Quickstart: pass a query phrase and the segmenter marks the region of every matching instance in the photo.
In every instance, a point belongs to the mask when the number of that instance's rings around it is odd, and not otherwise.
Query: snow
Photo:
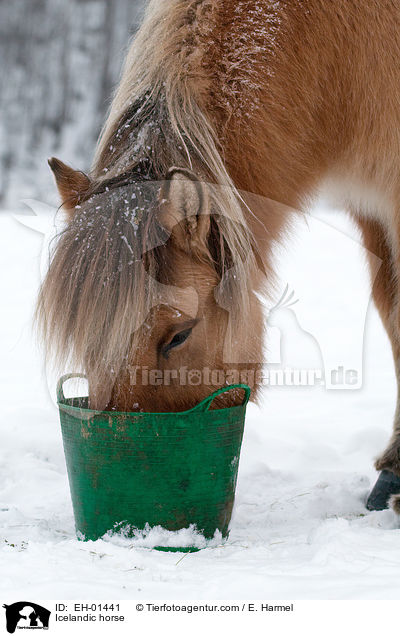
[[[366,497],[377,476],[372,461],[388,441],[395,401],[395,383],[389,344],[373,305],[368,305],[369,291],[365,265],[350,227],[331,212],[320,211],[317,217],[299,225],[297,235],[279,255],[282,286],[277,291],[277,302],[287,283],[299,301],[292,309],[296,318],[294,328],[314,337],[301,345],[317,343],[327,370],[342,361],[346,368],[360,369],[360,337],[365,326],[363,377],[360,388],[274,386],[266,390],[260,406],[249,405],[230,538],[226,543],[217,540],[197,553],[158,552],[149,548],[159,536],[160,529],[132,540],[119,535],[85,543],[76,539],[54,392],[54,378],[47,377],[31,329],[32,310],[38,286],[43,237],[5,212],[0,215],[1,294],[2,298],[0,389],[0,460],[1,592],[9,598],[149,599],[396,599],[400,593],[399,520],[392,511],[368,512],[365,507]],[[284,333],[287,323],[278,321],[276,311],[268,345],[276,362],[281,351],[290,363],[291,348],[280,346],[295,337]],[[315,361],[315,348],[309,355]]]
[[[135,530],[125,526],[123,532],[116,534],[110,531],[104,539],[124,546],[128,545],[130,549],[143,547],[152,549],[157,547],[168,548],[192,548],[197,549],[212,548],[220,546],[225,542],[220,531],[216,530],[214,536],[210,539],[206,539],[196,528],[192,523],[188,528],[183,528],[177,531],[169,531],[159,526],[150,528],[147,523],[143,530]],[[127,540],[125,536],[127,532],[134,535]]]

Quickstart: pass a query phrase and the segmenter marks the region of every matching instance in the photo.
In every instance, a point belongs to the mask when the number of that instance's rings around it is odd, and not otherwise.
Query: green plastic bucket
[[[85,377],[81,374],[68,374],[58,381],[57,395],[65,454],[77,533],[78,537],[85,540],[95,540],[107,532],[123,527],[128,536],[138,529],[159,526],[171,531],[188,528],[192,523],[205,538],[212,538],[217,529],[227,538],[234,500],[240,452],[243,434],[246,408],[250,395],[250,389],[247,385],[239,384],[224,387],[214,392],[191,410],[177,413],[101,412],[88,409],[88,397],[66,398],[63,391],[63,383],[70,378]],[[214,399],[224,392],[239,388],[244,389],[244,400],[240,406],[208,410]]]

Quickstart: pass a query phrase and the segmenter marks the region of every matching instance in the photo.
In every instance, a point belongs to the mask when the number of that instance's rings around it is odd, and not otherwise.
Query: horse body
[[[398,284],[399,260],[400,39],[400,4],[394,0],[302,0],[151,0],[143,24],[128,53],[123,75],[101,136],[91,174],[86,178],[57,161],[52,166],[71,223],[58,245],[39,299],[39,313],[45,326],[45,339],[64,356],[70,349],[89,375],[92,404],[131,410],[135,402],[150,410],[175,410],[191,406],[210,390],[202,383],[187,388],[175,380],[168,387],[132,387],[129,365],[180,369],[184,365],[228,369],[233,348],[237,359],[254,361],[246,366],[254,371],[262,361],[263,318],[254,293],[262,288],[264,274],[271,285],[273,278],[273,245],[282,238],[297,210],[304,210],[323,188],[352,215],[360,229],[366,248],[383,261],[372,292],[391,340],[396,366],[400,360]],[[110,217],[92,268],[103,271],[96,277],[87,261],[90,257],[77,240],[89,217],[94,225],[93,201],[124,183],[140,179],[162,183],[159,196],[146,216],[148,228],[155,218],[168,233],[168,242],[148,255],[145,268],[161,285],[197,291],[196,315],[187,310],[176,320],[178,301],[146,304],[149,293],[142,284],[143,315],[137,329],[129,321],[138,311],[130,284],[119,276],[113,283],[119,289],[115,312],[111,311],[104,270],[112,255],[118,260],[125,244],[116,240],[114,215]],[[399,473],[400,423],[397,414],[392,442],[376,466]],[[76,293],[81,279],[86,283],[84,295]],[[144,330],[146,310],[153,316]],[[92,210],[76,213],[75,205]],[[147,343],[144,351],[137,346],[139,341]],[[75,266],[76,277],[66,276]],[[134,291],[140,296],[140,281]]]

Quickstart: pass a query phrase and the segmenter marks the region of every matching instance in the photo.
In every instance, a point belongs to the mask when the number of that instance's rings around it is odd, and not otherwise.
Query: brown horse
[[[355,219],[368,250],[383,261],[372,292],[392,343],[396,369],[399,363],[400,169],[400,4],[393,0],[152,0],[127,56],[125,68],[88,177],[54,159],[50,162],[70,222],[59,240],[39,300],[39,314],[46,342],[62,361],[69,356],[88,373],[92,405],[118,409],[173,410],[186,409],[211,390],[204,380],[186,386],[173,371],[189,368],[230,371],[233,358],[252,371],[262,359],[263,318],[256,293],[273,276],[272,249],[287,228],[293,210],[304,210],[321,187],[328,188]],[[375,466],[400,474],[400,416],[398,408],[392,441]],[[138,369],[169,371],[170,382],[146,383],[137,381]],[[137,204],[133,213],[125,195],[126,190]],[[257,393],[257,374],[251,384]]]

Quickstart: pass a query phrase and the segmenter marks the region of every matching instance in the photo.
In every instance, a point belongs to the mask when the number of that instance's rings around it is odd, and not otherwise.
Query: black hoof
[[[400,494],[400,477],[387,470],[383,470],[380,474],[378,479],[368,498],[366,505],[368,510],[383,510],[388,508],[388,501],[391,495]]]

